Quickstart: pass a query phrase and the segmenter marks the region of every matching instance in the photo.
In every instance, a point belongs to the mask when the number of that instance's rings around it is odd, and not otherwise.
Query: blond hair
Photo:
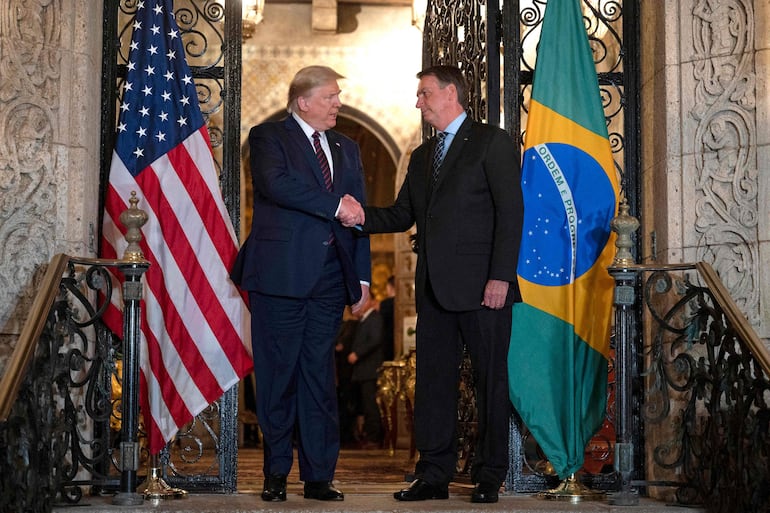
[[[290,84],[288,92],[287,109],[288,113],[297,111],[297,99],[308,94],[314,88],[345,77],[338,73],[330,67],[317,65],[314,65],[303,68],[296,73]]]

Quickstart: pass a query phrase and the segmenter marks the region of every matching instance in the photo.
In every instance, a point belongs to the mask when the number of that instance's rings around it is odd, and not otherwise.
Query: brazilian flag
[[[615,215],[619,191],[594,64],[578,0],[548,0],[541,32],[526,130],[522,170],[522,185],[525,211],[523,232],[517,272],[524,302],[513,305],[513,327],[508,358],[511,401],[562,480],[582,468],[586,443],[601,426],[605,413],[613,282],[606,268],[613,262],[615,249],[610,224]]]

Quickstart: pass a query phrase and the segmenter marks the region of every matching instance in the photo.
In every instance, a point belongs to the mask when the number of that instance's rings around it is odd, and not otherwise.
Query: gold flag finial
[[[131,196],[129,200],[130,207],[121,213],[119,219],[121,223],[126,229],[125,239],[128,243],[122,259],[131,262],[146,262],[139,243],[142,237],[140,228],[148,221],[148,214],[137,207],[138,199],[136,196],[136,191],[131,191]]]
[[[612,219],[611,223],[611,227],[618,235],[615,243],[617,250],[615,258],[613,262],[613,267],[625,267],[635,264],[631,250],[633,243],[631,234],[637,230],[640,224],[638,220],[629,214],[630,208],[626,198],[624,197],[619,206],[619,215]]]

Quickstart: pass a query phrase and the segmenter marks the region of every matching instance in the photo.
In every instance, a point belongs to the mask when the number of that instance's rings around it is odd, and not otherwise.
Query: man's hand
[[[500,309],[504,306],[509,286],[509,282],[500,280],[488,280],[488,281],[485,287],[482,305],[492,309]]]
[[[352,227],[356,225],[363,225],[365,221],[365,216],[363,208],[357,200],[349,194],[345,194],[341,200],[337,217],[345,227]]]
[[[356,353],[355,352],[351,352],[350,354],[349,352],[347,359],[348,363],[353,364],[354,364],[358,361],[358,357]]]
[[[363,313],[362,311],[363,307],[367,304],[369,296],[369,288],[366,284],[361,284],[361,297],[358,302],[351,306],[351,311],[354,315],[358,315],[359,313]]]

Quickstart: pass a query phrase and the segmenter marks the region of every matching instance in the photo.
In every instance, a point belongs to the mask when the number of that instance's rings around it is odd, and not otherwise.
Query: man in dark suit
[[[380,301],[379,311],[382,316],[383,326],[383,334],[382,341],[384,349],[383,357],[385,361],[391,361],[395,358],[394,337],[394,316],[395,282],[395,275],[390,275],[386,283],[386,297]]]
[[[337,383],[337,391],[341,446],[344,447],[353,443],[357,417],[357,399],[355,395],[355,388],[351,381],[352,366],[348,361],[348,356],[351,350],[353,340],[358,323],[358,319],[346,310],[336,341],[335,350],[335,359]]]
[[[351,351],[348,355],[348,361],[352,366],[351,381],[356,388],[358,399],[358,408],[363,417],[363,426],[360,444],[361,448],[374,448],[379,447],[382,436],[382,428],[379,408],[376,401],[377,389],[377,371],[383,361],[384,347],[382,342],[383,334],[383,319],[380,312],[376,308],[374,298],[370,295],[359,316],[359,322],[351,346]]]
[[[363,222],[364,180],[359,148],[352,140],[333,130],[340,107],[338,80],[343,77],[326,66],[310,66],[299,71],[288,87],[288,118],[252,127],[249,139],[254,198],[252,230],[240,251],[231,275],[234,282],[248,291],[252,321],[252,341],[257,387],[257,415],[263,433],[265,485],[261,496],[264,501],[286,501],[286,478],[293,461],[293,434],[297,434],[299,467],[305,497],[323,500],[343,500],[343,493],[331,485],[340,447],[335,377],[334,347],[345,304],[352,304],[355,313],[367,298],[370,279],[370,250],[368,238],[342,226],[338,219]]]
[[[507,471],[509,419],[512,410],[508,396],[507,356],[511,327],[511,305],[520,299],[516,272],[523,217],[522,196],[514,142],[504,130],[470,120],[465,113],[468,90],[461,70],[450,66],[436,66],[420,71],[416,107],[421,110],[423,119],[439,133],[413,151],[405,180],[393,205],[385,208],[366,207],[364,231],[371,233],[404,231],[417,224],[416,306],[418,315],[416,338],[416,390],[414,420],[415,437],[420,456],[411,486],[394,494],[397,500],[407,501],[448,498],[448,484],[455,471],[457,451],[456,429],[458,384],[463,342],[467,345],[474,371],[478,412],[478,439],[471,474],[475,487],[471,497],[472,502],[495,502]]]

